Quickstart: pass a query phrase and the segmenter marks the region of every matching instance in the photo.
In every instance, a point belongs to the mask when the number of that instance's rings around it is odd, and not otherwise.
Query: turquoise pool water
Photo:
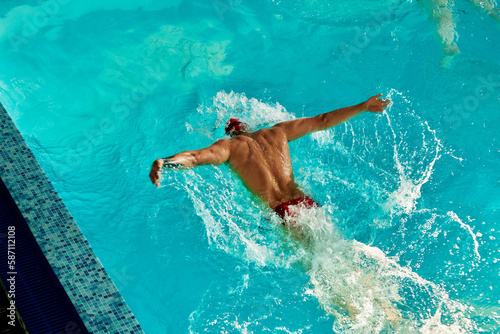
[[[468,0],[433,9],[431,2],[401,1],[368,2],[312,1],[161,1],[83,2],[55,1],[8,1],[0,3],[0,66],[0,97],[146,333],[235,333],[422,332],[426,333],[493,332],[500,331],[498,279],[499,269],[500,150],[499,145],[500,111],[500,21]],[[184,150],[204,147],[223,136],[223,125],[229,116],[241,116],[255,128],[279,121],[313,115],[360,102],[380,92],[394,101],[383,115],[364,114],[336,128],[291,142],[291,155],[298,184],[323,205],[302,221],[310,247],[300,246],[280,225],[273,214],[248,193],[226,166],[206,167],[168,173],[160,190],[149,184],[148,174],[152,160]]]

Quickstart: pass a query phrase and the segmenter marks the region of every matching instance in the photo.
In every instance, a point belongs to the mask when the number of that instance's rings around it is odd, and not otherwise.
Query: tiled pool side
[[[89,332],[94,333],[143,333],[136,319],[92,250],[89,244],[38,163],[7,112],[0,103],[0,176],[10,192],[52,268],[78,312]]]

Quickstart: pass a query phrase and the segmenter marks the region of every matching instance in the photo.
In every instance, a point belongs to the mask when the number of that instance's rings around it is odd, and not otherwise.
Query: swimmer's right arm
[[[151,168],[149,176],[153,184],[159,187],[160,183],[160,174],[163,172],[163,168],[176,169],[185,169],[207,164],[214,165],[218,165],[228,161],[230,151],[229,140],[223,139],[204,149],[181,152],[169,157],[155,160]]]
[[[288,141],[292,141],[313,132],[328,129],[344,122],[357,115],[366,111],[376,113],[383,112],[385,108],[389,105],[390,100],[379,99],[383,94],[379,94],[370,98],[365,102],[352,106],[335,110],[330,112],[324,113],[314,117],[302,118],[276,124],[274,128],[279,128],[283,130],[287,137]]]

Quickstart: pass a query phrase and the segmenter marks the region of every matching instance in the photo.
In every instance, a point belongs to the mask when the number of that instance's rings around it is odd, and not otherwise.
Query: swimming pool
[[[5,52],[1,53],[0,98],[146,333],[253,332],[317,333],[367,330],[375,332],[397,327],[430,332],[456,331],[499,331],[497,278],[498,274],[499,149],[498,145],[500,74],[498,55],[500,45],[499,22],[469,1],[456,1],[450,10],[459,54],[447,55],[439,27],[425,8],[415,1],[358,2],[322,1],[150,1],[141,6],[132,1],[82,2],[57,0],[44,2],[12,1],[1,3],[0,35]],[[379,91],[395,102],[384,115],[365,114],[337,128],[290,143],[297,183],[324,206],[310,215],[309,225],[316,229],[313,250],[300,247],[280,228],[270,212],[251,197],[225,166],[168,173],[160,190],[148,183],[149,166],[154,159],[188,149],[200,148],[223,136],[223,124],[230,115],[243,117],[256,128],[279,121],[316,114],[360,102]],[[338,301],[346,300],[362,314],[350,319]],[[397,308],[404,320],[386,321],[387,309]]]

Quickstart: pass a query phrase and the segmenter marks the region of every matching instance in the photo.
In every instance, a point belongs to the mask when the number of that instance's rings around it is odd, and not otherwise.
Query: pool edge
[[[90,333],[114,332],[127,333],[143,333],[140,325],[107,273],[43,170],[29,148],[9,115],[0,102],[0,135],[2,139],[0,146],[0,176],[11,194],[45,256]]]

